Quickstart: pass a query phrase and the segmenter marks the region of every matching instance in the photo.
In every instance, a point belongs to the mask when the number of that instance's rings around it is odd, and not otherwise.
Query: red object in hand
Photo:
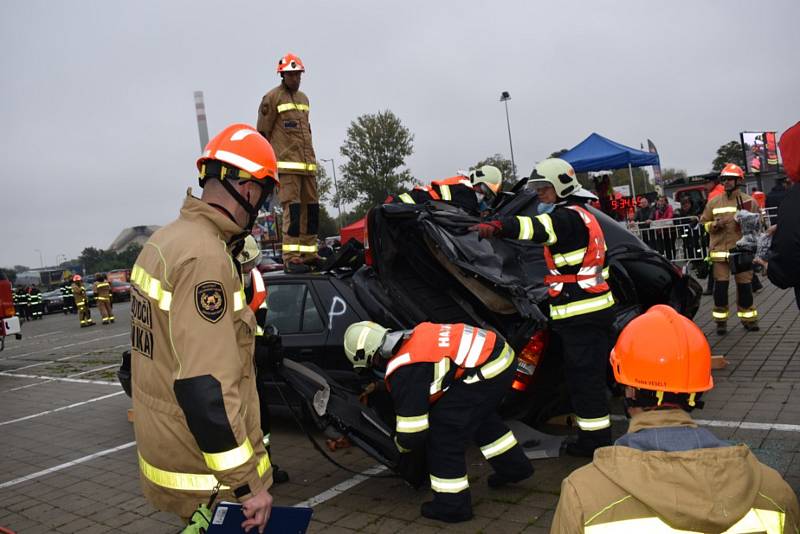
[[[478,231],[480,238],[488,238],[493,237],[500,233],[503,227],[501,222],[497,220],[477,224],[473,226],[468,229],[472,231]]]

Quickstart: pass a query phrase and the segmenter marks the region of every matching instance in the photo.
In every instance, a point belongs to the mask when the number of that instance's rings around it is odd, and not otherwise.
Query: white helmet
[[[262,253],[254,237],[251,234],[246,236],[244,242],[244,246],[237,257],[237,261],[243,266],[243,270],[250,270],[258,264],[261,260]]]
[[[583,188],[577,179],[574,169],[567,161],[557,158],[549,158],[538,163],[530,176],[529,183],[534,189],[537,185],[537,182],[550,184],[554,187],[556,195],[561,199],[572,196],[594,199],[598,199],[595,195]]]
[[[501,172],[497,167],[490,165],[485,165],[471,170],[468,176],[471,182],[474,187],[483,182],[496,196],[501,188],[503,178]]]

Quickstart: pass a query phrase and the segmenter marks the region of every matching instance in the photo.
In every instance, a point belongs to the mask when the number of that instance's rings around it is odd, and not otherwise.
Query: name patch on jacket
[[[294,128],[298,128],[299,124],[299,122],[295,120],[284,120],[283,123],[284,128],[288,128],[292,129]]]
[[[215,324],[224,316],[226,309],[226,300],[223,285],[216,281],[206,281],[196,285],[196,297],[195,301],[197,310],[204,319]]]
[[[145,297],[133,286],[131,289],[131,305],[130,309],[131,321],[131,345],[133,350],[138,352],[144,356],[153,359],[153,355],[154,347],[152,329],[152,309],[151,302]]]

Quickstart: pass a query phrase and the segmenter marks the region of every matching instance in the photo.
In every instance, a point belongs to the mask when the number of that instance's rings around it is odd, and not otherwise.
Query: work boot
[[[429,501],[421,504],[421,515],[427,518],[450,523],[457,523],[472,520],[473,514],[471,507],[464,509],[451,508],[449,509],[437,505],[435,501]]]
[[[743,322],[742,324],[745,330],[755,332],[760,330],[760,328],[757,322]]]
[[[577,457],[592,458],[596,449],[612,445],[611,434],[611,428],[607,428],[589,432],[579,430],[577,439],[567,440],[565,448],[565,453],[570,456]]]
[[[723,322],[717,322],[716,325],[716,334],[719,335],[725,335],[727,332],[727,323]]]
[[[288,274],[305,274],[310,272],[313,270],[310,266],[303,263],[296,263],[290,262],[284,264],[284,272]]]
[[[272,470],[273,482],[276,484],[281,484],[289,481],[289,476],[287,472],[283,470],[277,465],[273,463],[273,472]]]
[[[507,484],[519,482],[528,478],[534,474],[534,467],[528,463],[529,469],[519,471],[513,475],[508,474],[492,473],[488,478],[487,483],[490,488],[498,488],[506,485]]]

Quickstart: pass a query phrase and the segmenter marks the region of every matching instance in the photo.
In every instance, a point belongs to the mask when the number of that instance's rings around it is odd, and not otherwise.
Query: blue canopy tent
[[[559,157],[571,163],[576,172],[583,172],[616,169],[628,167],[631,184],[631,193],[635,198],[635,191],[633,180],[632,167],[660,165],[659,154],[638,150],[621,144],[604,137],[596,133],[592,133],[583,141]]]

